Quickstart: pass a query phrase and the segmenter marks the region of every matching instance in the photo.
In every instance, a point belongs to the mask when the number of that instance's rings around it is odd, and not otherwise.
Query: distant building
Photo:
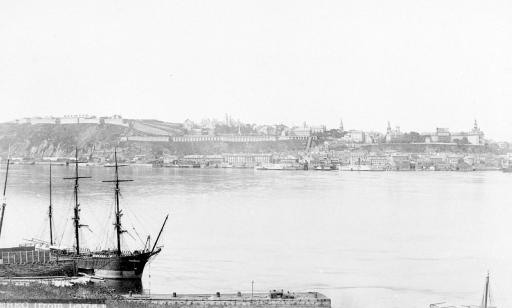
[[[350,163],[353,164],[357,165],[362,164],[366,164],[368,161],[368,153],[365,151],[355,151],[350,153]]]
[[[289,134],[290,136],[301,137],[310,137],[312,133],[310,128],[308,127],[295,127],[297,128],[292,128]]]
[[[100,119],[95,116],[85,115],[66,115],[66,116],[59,118],[59,123],[62,124],[100,124]]]
[[[474,124],[474,125],[471,131],[467,132],[462,132],[454,134],[451,137],[451,141],[454,142],[466,142],[473,145],[477,145],[484,144],[484,134],[480,129],[478,126],[477,122],[475,119]]]
[[[51,117],[37,117],[35,118],[30,118],[29,122],[33,125],[40,124],[56,124],[57,122],[57,118]]]
[[[169,137],[167,136],[131,136],[127,137],[121,137],[120,140],[122,142],[126,142],[130,141],[135,142],[169,142]]]
[[[342,139],[343,140],[350,143],[365,143],[366,139],[366,134],[364,131],[358,130],[349,130]]]
[[[374,154],[367,157],[367,160],[370,165],[375,167],[378,169],[383,169],[389,166],[389,158],[385,155],[378,155]]]
[[[186,120],[185,120],[183,124],[183,128],[188,131],[195,127],[195,123],[192,121],[188,119]]]
[[[386,131],[385,142],[388,143],[399,142],[402,135],[400,131],[400,127],[398,126],[396,126],[394,130],[393,128],[392,130],[390,122],[388,121],[387,129]]]
[[[436,132],[425,138],[427,144],[428,143],[450,143],[451,141],[451,135],[448,128],[436,128]]]
[[[112,125],[125,126],[125,127],[129,126],[129,124],[125,122],[125,120],[119,115],[115,115],[111,117],[104,117],[100,120],[102,120],[104,124]]]
[[[326,127],[325,125],[322,125],[318,126],[311,126],[310,129],[311,133],[314,134],[318,134],[325,133],[326,131]]]
[[[30,122],[30,118],[23,118],[21,119],[16,119],[15,122],[17,124],[29,124]]]
[[[485,143],[484,134],[479,128],[475,119],[473,130],[466,132],[450,133],[449,128],[437,128],[435,133],[423,133],[426,143],[459,143],[463,144],[480,145]]]
[[[274,136],[262,136],[258,135],[254,136],[250,135],[249,136],[245,135],[216,135],[218,136],[210,135],[185,135],[181,136],[175,136],[171,137],[171,141],[176,142],[264,142],[275,141],[278,139]]]
[[[270,163],[272,159],[272,154],[257,154],[241,153],[239,154],[223,154],[224,161],[234,166],[239,166],[250,167],[266,163]]]

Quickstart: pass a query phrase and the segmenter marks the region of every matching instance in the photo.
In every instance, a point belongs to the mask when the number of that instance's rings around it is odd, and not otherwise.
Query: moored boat
[[[339,168],[340,171],[383,171],[383,169],[376,169],[378,168],[373,169],[371,166],[367,165],[356,164],[353,164],[349,165],[340,165]]]
[[[505,173],[512,173],[512,166],[506,166],[508,167],[503,167],[501,170]]]
[[[74,276],[77,272],[76,264],[73,260],[61,258],[47,247],[39,246],[33,244],[29,245],[22,245],[15,247],[0,248],[0,277],[45,277],[68,276]],[[2,228],[7,202],[5,198],[8,177],[9,165],[10,162],[8,158],[7,162],[4,185],[2,208],[0,220],[0,236]],[[50,225],[50,240],[53,245],[52,226],[51,183],[51,165],[50,168],[50,205],[49,209]]]
[[[149,236],[144,248],[139,250],[125,251],[121,249],[122,234],[126,232],[122,227],[121,218],[123,214],[120,208],[120,182],[127,182],[133,180],[119,179],[119,167],[124,166],[118,164],[117,157],[117,150],[114,153],[114,162],[112,166],[115,171],[115,176],[113,180],[107,180],[102,182],[114,183],[115,217],[114,226],[116,234],[116,249],[87,252],[80,249],[80,244],[79,229],[84,226],[80,222],[80,205],[78,201],[78,195],[79,179],[89,177],[80,176],[78,172],[78,154],[76,154],[75,167],[75,177],[65,178],[75,180],[74,191],[74,196],[75,204],[74,208],[75,250],[71,252],[61,250],[61,255],[73,260],[76,262],[78,272],[97,277],[107,279],[141,279],[145,266],[150,258],[160,253],[161,248],[156,246],[167,221],[168,217],[166,217],[155,242],[151,249],[149,242]]]
[[[259,166],[255,166],[254,169],[257,170],[302,170],[304,169],[297,165],[291,165],[276,163],[266,163]]]

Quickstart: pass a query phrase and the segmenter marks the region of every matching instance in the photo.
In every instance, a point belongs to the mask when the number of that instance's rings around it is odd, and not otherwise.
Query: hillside
[[[26,124],[4,123],[0,124],[0,157],[6,157],[10,149],[10,157],[23,157],[33,159],[41,159],[45,157],[69,157],[74,156],[75,147],[80,148],[81,158],[86,159],[97,157],[109,157],[113,151],[114,147],[118,147],[123,156],[131,159],[136,155],[144,155],[148,158],[161,157],[164,153],[177,155],[196,154],[247,153],[276,152],[296,152],[304,149],[304,141],[291,140],[275,142],[232,143],[228,142],[199,142],[195,143],[175,142],[120,142],[121,136],[173,136],[183,134],[181,129],[170,124],[163,124],[157,121],[141,121],[137,120],[126,126],[103,124],[80,124],[75,125],[41,124],[34,125]]]
[[[118,144],[119,137],[128,133],[130,128],[121,126],[109,125],[84,124],[76,125],[63,125],[41,124],[36,125],[4,123],[0,125],[0,155],[5,158],[10,148],[11,156],[38,158],[49,156],[67,157],[71,155],[77,146],[81,149],[83,153],[91,153],[94,151],[111,149]]]

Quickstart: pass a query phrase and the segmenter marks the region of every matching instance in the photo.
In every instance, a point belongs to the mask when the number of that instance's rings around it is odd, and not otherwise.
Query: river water
[[[294,291],[319,291],[330,297],[334,307],[427,307],[431,303],[446,301],[469,304],[480,304],[486,272],[491,272],[491,290],[494,301],[500,308],[512,306],[512,198],[512,175],[499,172],[379,172],[261,171],[234,169],[177,169],[138,167],[126,167],[121,170],[121,176],[135,181],[123,183],[121,204],[124,211],[123,221],[126,231],[123,244],[125,248],[140,248],[148,233],[155,239],[166,213],[171,214],[160,243],[164,249],[146,268],[143,281],[144,289],[153,293],[179,293],[250,292],[253,280],[255,292],[266,292],[272,288]],[[34,238],[48,239],[48,166],[15,166],[10,171],[2,246],[20,243],[21,239]],[[80,196],[82,223],[90,225],[81,231],[83,245],[93,248],[113,247],[113,190],[111,185],[100,181],[112,178],[112,168],[81,167],[81,175],[93,177],[81,181]],[[55,225],[59,244],[72,245],[72,181],[61,179],[66,176],[73,176],[73,167],[58,166],[53,168]]]

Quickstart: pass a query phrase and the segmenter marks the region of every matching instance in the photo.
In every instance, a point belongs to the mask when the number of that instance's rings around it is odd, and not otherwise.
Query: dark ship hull
[[[24,247],[2,248],[0,250],[0,277],[44,277],[67,276],[75,276],[77,273],[77,269],[75,261],[71,260],[59,260],[57,256],[48,250],[38,250],[33,247]]]
[[[90,256],[80,256],[77,260],[77,267],[79,272],[106,279],[141,279],[146,264],[151,257],[159,253],[161,249],[158,249],[153,252],[146,252],[138,253],[136,252],[128,254],[116,255],[115,252],[106,252],[94,253]]]

